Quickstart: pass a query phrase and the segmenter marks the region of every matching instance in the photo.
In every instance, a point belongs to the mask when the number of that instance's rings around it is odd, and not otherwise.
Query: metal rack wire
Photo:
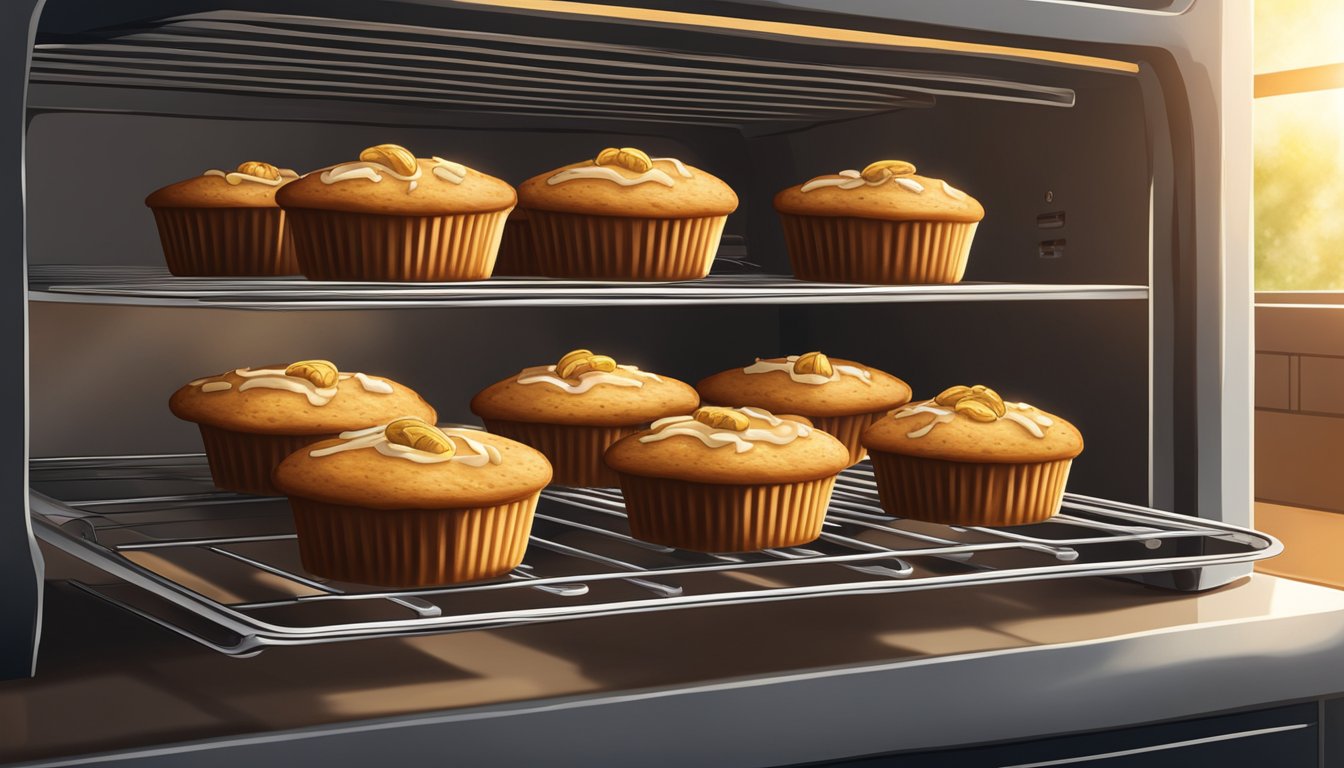
[[[300,278],[174,278],[162,267],[34,265],[29,269],[30,300],[49,302],[290,309],[409,308],[452,305],[471,306],[591,306],[596,300],[605,305],[759,304],[1049,300],[1101,299],[1147,300],[1149,288],[1139,285],[963,283],[952,285],[852,285],[803,282],[787,276],[756,274],[713,275],[698,281],[650,284],[530,278],[501,278],[465,283],[398,284],[306,281]]]
[[[822,537],[808,546],[749,553],[711,555],[670,549],[630,538],[619,490],[552,487],[544,490],[525,562],[504,579],[439,588],[388,590],[318,579],[302,571],[286,500],[214,492],[202,455],[33,459],[30,504],[36,531],[44,541],[107,572],[105,584],[77,583],[82,589],[226,654],[247,655],[275,646],[453,631],[616,614],[811,597],[895,592],[1002,582],[1121,574],[1173,589],[1205,589],[1227,581],[1238,564],[1275,555],[1282,545],[1271,536],[1219,522],[1195,519],[1130,504],[1068,494],[1061,514],[1047,523],[1015,528],[956,528],[891,518],[879,507],[870,468],[862,463],[839,476]]]

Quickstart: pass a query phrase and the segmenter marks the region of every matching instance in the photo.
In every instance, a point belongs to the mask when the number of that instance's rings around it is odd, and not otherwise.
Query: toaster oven
[[[1170,589],[1202,590],[1232,582],[1280,546],[1250,525],[1250,318],[1248,85],[1233,77],[1246,54],[1222,43],[1242,23],[1216,3],[1156,0],[915,3],[711,2],[578,3],[565,0],[402,0],[380,3],[50,0],[10,4],[5,87],[10,120],[5,215],[23,295],[6,303],[10,357],[24,365],[5,385],[12,460],[3,465],[16,502],[0,518],[3,674],[28,676],[39,658],[43,559],[35,541],[93,565],[103,577],[73,582],[87,593],[226,654],[245,656],[276,646],[400,636],[688,608],[1118,574]],[[824,536],[814,547],[718,557],[655,548],[629,538],[618,491],[553,487],[545,491],[526,564],[501,581],[441,589],[389,590],[326,582],[301,571],[285,501],[214,492],[193,430],[167,412],[168,393],[203,372],[267,360],[321,357],[407,382],[438,407],[442,421],[471,424],[470,395],[500,376],[582,345],[691,381],[750,359],[819,349],[895,372],[926,397],[949,383],[981,381],[1070,417],[1086,437],[1060,518],[1035,529],[960,529],[893,523],[877,506],[870,469],[860,465],[841,476]],[[712,170],[739,193],[711,276],[697,282],[646,284],[519,278],[448,284],[324,283],[285,278],[171,278],[142,197],[164,183],[254,155],[307,171],[385,141],[444,155],[515,183],[543,169],[629,143]],[[793,182],[895,156],[970,190],[986,207],[963,284],[862,287],[793,280],[772,196]]]

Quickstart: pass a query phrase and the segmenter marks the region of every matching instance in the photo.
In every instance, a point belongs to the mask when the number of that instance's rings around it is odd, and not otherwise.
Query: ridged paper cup
[[[948,284],[960,282],[964,275],[971,245],[978,222],[894,221],[848,217],[805,216],[781,214],[789,256],[795,276],[807,281],[882,284]]]
[[[632,535],[644,541],[684,549],[705,552],[740,552],[805,544],[819,537],[834,483],[835,477],[803,482],[759,485],[719,485],[640,476],[621,473],[620,480]]]
[[[846,416],[831,416],[827,417],[807,416],[815,428],[830,434],[841,442],[850,451],[850,466],[863,460],[867,455],[867,451],[860,440],[865,429],[889,412],[885,410]]]
[[[272,483],[272,471],[288,456],[315,442],[336,437],[336,434],[314,435],[271,435],[237,432],[202,424],[199,427],[214,484],[221,489],[261,495],[283,495]]]
[[[288,210],[299,268],[307,278],[317,280],[430,282],[483,280],[491,276],[509,209],[489,213],[425,216],[369,214],[292,208]]]
[[[727,216],[659,219],[571,214],[528,209],[534,248],[534,265],[540,275],[579,279],[649,281],[671,281],[701,279],[708,274],[716,254]]]
[[[326,503],[290,496],[302,564],[309,573],[327,578],[390,587],[421,587],[500,577],[517,567],[523,560],[538,498],[537,492],[524,499],[499,505],[454,509],[417,509],[381,510]]]
[[[275,208],[152,208],[167,265],[172,275],[201,277],[220,276],[263,276],[300,274],[283,209]]]
[[[1020,464],[969,463],[913,457],[873,450],[871,455],[882,508],[896,517],[953,525],[998,527],[1030,524],[1047,520],[1059,511],[1072,459]]]
[[[610,445],[624,437],[642,430],[646,425],[618,426],[614,427],[600,426],[564,425],[483,419],[487,431],[528,445],[544,454],[551,463],[553,472],[552,484],[582,487],[616,487],[619,483],[618,475],[606,466],[602,456]]]
[[[529,214],[523,209],[515,208],[508,218],[502,236],[498,256],[493,274],[497,276],[534,276],[540,274],[535,262],[534,253],[535,249]]]

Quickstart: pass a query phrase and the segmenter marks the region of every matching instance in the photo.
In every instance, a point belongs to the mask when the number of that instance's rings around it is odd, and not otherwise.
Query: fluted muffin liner
[[[389,587],[422,587],[500,577],[517,567],[523,560],[539,495],[535,493],[524,499],[496,505],[449,509],[412,509],[382,510],[321,502],[291,495],[291,501],[302,565],[308,572],[325,578]]]
[[[869,426],[887,414],[887,409],[854,415],[821,417],[801,414],[813,422],[814,427],[831,435],[841,442],[850,451],[850,465],[856,464],[866,456],[867,452],[862,443],[862,434]]]
[[[727,216],[661,219],[571,214],[528,209],[534,246],[534,265],[540,275],[580,279],[649,281],[699,280],[708,274],[716,254]]]
[[[790,483],[753,485],[718,485],[619,473],[632,536],[641,540],[662,545],[703,552],[740,552],[805,544],[819,538],[835,480],[834,476],[818,480]]]
[[[527,215],[519,216],[519,210],[515,209],[504,227],[497,259],[493,274],[499,276],[534,276],[540,274],[534,258],[535,245],[533,239],[531,222]]]
[[[428,216],[368,214],[292,208],[288,210],[298,264],[303,274],[310,279],[323,280],[429,282],[482,280],[491,276],[509,209],[486,213]]]
[[[166,262],[170,272],[176,276],[263,276],[300,274],[284,211],[278,208],[152,208]]]
[[[805,216],[781,214],[789,256],[795,276],[807,281],[883,284],[947,284],[960,282],[965,272],[971,245],[978,222],[894,221],[849,217]]]
[[[309,435],[271,435],[239,432],[201,424],[199,426],[214,485],[221,489],[261,495],[282,495],[272,482],[272,472],[287,456],[315,442],[336,437],[336,434]]]
[[[483,419],[487,431],[521,442],[543,453],[551,463],[553,472],[552,484],[582,487],[615,487],[620,483],[617,474],[606,466],[602,456],[611,444],[646,427],[642,424],[616,427],[535,423],[490,419]]]
[[[882,508],[894,516],[943,524],[1000,527],[1029,524],[1047,520],[1059,511],[1072,459],[1034,463],[1006,464],[961,462],[922,458],[870,450]]]

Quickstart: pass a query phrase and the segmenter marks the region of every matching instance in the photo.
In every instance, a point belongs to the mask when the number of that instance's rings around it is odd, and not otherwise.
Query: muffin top
[[[984,463],[1032,463],[1074,458],[1084,449],[1081,434],[1070,422],[1024,403],[1003,401],[995,391],[981,385],[951,387],[933,399],[910,403],[881,418],[864,432],[862,444],[871,451],[880,451],[932,459]]]
[[[341,433],[338,438],[320,441],[288,456],[274,471],[274,483],[285,494],[323,502],[375,509],[451,509],[503,504],[527,498],[543,488],[552,479],[551,465],[539,451],[506,438],[476,430],[441,428],[418,418],[407,417],[369,428]]]
[[[297,172],[258,161],[247,161],[238,165],[237,170],[230,172],[214,169],[205,171],[202,175],[181,181],[156,190],[146,197],[145,204],[152,208],[249,208],[253,207],[276,208],[276,191],[298,177]]]
[[[851,170],[817,177],[779,192],[774,199],[774,206],[780,213],[801,215],[868,218],[899,221],[922,220],[957,222],[979,222],[984,216],[984,209],[974,198],[942,180],[916,175],[914,165],[900,160],[882,160],[870,164],[861,171]]]
[[[364,149],[356,160],[313,171],[285,186],[277,198],[280,207],[394,215],[431,215],[487,213],[511,209],[518,199],[513,188],[502,180],[440,157],[417,158],[406,148],[393,144],[383,144]]]
[[[903,380],[879,370],[850,360],[828,357],[819,351],[779,358],[757,358],[754,364],[721,372],[700,381],[695,387],[706,403],[734,406],[750,403],[778,413],[794,413],[819,417],[846,416],[890,409],[908,402],[911,396],[911,389]]]
[[[411,389],[385,378],[339,371],[333,363],[323,360],[306,360],[291,364],[239,369],[195,380],[176,391],[170,399],[170,410],[181,419],[234,431],[260,434],[323,435],[382,424],[401,416],[409,415],[433,421],[437,412]]]
[[[620,473],[714,484],[751,484],[805,482],[835,475],[851,463],[849,450],[833,436],[815,429],[802,420],[774,415],[763,409],[750,407],[730,408],[710,406],[697,409],[692,414],[667,417],[654,422],[651,428],[621,439],[608,448],[604,457],[608,466]]]
[[[637,426],[670,415],[689,412],[699,406],[699,397],[691,386],[678,380],[643,371],[634,366],[617,364],[611,357],[594,354],[584,348],[566,353],[555,365],[530,367],[483,390],[472,399],[470,409],[482,418],[537,423],[601,426]]]
[[[728,215],[738,206],[738,197],[725,182],[704,171],[685,164],[675,158],[651,158],[641,150],[627,147],[603,149],[593,160],[586,160],[535,176],[520,185],[518,191],[520,205],[525,208],[575,214],[653,218],[684,218]]]

